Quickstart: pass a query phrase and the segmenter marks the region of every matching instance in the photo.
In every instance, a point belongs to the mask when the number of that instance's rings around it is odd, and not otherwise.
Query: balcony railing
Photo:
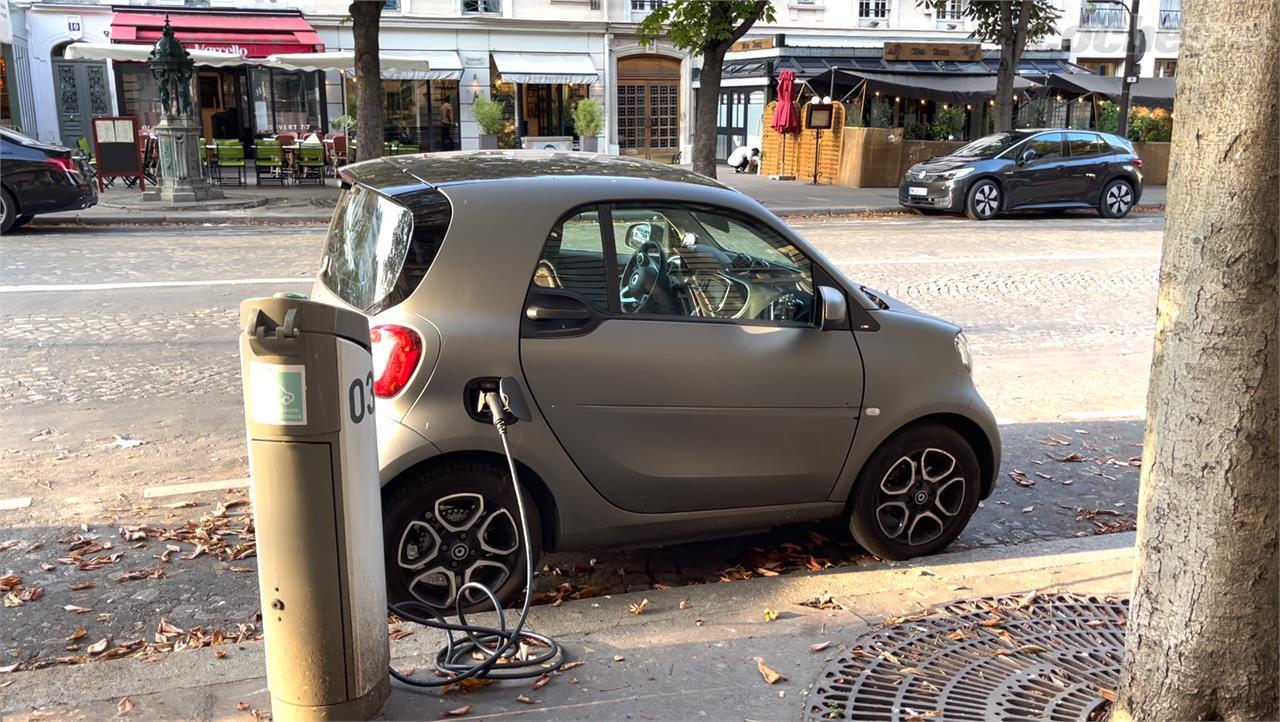
[[[1159,30],[1176,30],[1180,28],[1180,10],[1160,10],[1159,19]]]
[[[1081,8],[1080,25],[1083,28],[1124,29],[1128,26],[1126,10],[1120,8],[1108,7],[1092,7],[1086,6]]]

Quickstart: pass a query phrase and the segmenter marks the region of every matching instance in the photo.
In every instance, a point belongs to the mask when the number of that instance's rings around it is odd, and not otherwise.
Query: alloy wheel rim
[[[975,194],[975,207],[980,215],[986,216],[994,214],[998,206],[999,194],[997,189],[993,185],[987,184],[978,188]]]
[[[1110,188],[1107,195],[1107,204],[1110,211],[1114,214],[1118,214],[1122,213],[1128,209],[1131,202],[1131,192],[1127,185],[1117,183]]]
[[[520,537],[515,518],[509,510],[486,499],[483,495],[471,491],[447,495],[436,500],[431,509],[418,515],[406,525],[397,544],[396,563],[410,594],[420,602],[436,608],[445,608],[454,604],[459,590],[468,583],[476,582],[496,591],[509,579],[517,568]],[[464,604],[477,604],[488,598],[476,590],[467,590],[462,597]]]
[[[899,458],[882,477],[877,491],[875,515],[881,531],[888,539],[910,546],[918,546],[930,543],[944,534],[961,513],[965,500],[965,478],[957,460],[950,452],[933,447],[916,450]]]

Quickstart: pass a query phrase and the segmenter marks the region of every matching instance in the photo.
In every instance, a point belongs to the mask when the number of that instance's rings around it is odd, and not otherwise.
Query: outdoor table
[[[213,169],[216,164],[218,148],[217,144],[205,144],[206,154],[207,178],[211,183],[213,180]]]

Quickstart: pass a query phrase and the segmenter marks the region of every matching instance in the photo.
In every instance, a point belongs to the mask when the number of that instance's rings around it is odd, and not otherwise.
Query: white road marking
[[[1160,251],[1135,251],[1110,253],[1063,255],[1020,255],[973,257],[949,257],[941,256],[894,258],[839,258],[833,259],[835,263],[859,266],[868,265],[923,265],[928,264],[943,265],[961,263],[978,263],[985,264],[1009,262],[1042,262],[1104,260],[1143,258],[1159,259]]]
[[[30,497],[18,497],[14,498],[0,499],[0,510],[14,510],[29,507],[32,500]]]
[[[314,277],[270,278],[180,281],[133,282],[82,284],[54,284],[32,285],[0,286],[0,293],[76,291],[122,290],[153,288],[213,286],[226,285],[252,285],[302,283],[309,284],[314,282]]]
[[[203,492],[245,488],[249,486],[250,478],[228,480],[198,482],[150,487],[146,488],[143,494],[144,498],[157,498]]]

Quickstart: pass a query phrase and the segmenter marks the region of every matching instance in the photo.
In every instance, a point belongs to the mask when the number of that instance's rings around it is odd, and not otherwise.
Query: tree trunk
[[[1001,3],[999,23],[1001,36],[1000,49],[1000,59],[996,76],[995,104],[993,109],[994,131],[1012,130],[1013,103],[1012,99],[1014,80],[1017,75],[1019,52],[1016,46],[1015,29],[1015,19],[1012,15],[1012,0]]]
[[[715,154],[717,134],[716,122],[723,66],[723,59],[727,46],[721,43],[715,47],[707,49],[704,54],[696,105],[694,126],[692,167],[693,171],[716,179],[716,159]]]
[[[357,160],[366,160],[383,156],[384,143],[384,101],[380,73],[379,25],[381,12],[384,4],[383,0],[354,0],[348,9],[352,19],[355,62],[355,82],[357,89],[356,117],[357,121]]]
[[[1278,440],[1277,323],[1278,132],[1275,59],[1280,56],[1280,4],[1272,0],[1188,1],[1183,8],[1183,39],[1177,77],[1177,103],[1140,496],[1138,559],[1121,686],[1113,720],[1276,719],[1280,716],[1278,618],[1280,614]],[[1230,102],[1222,100],[1223,88],[1230,88]]]

